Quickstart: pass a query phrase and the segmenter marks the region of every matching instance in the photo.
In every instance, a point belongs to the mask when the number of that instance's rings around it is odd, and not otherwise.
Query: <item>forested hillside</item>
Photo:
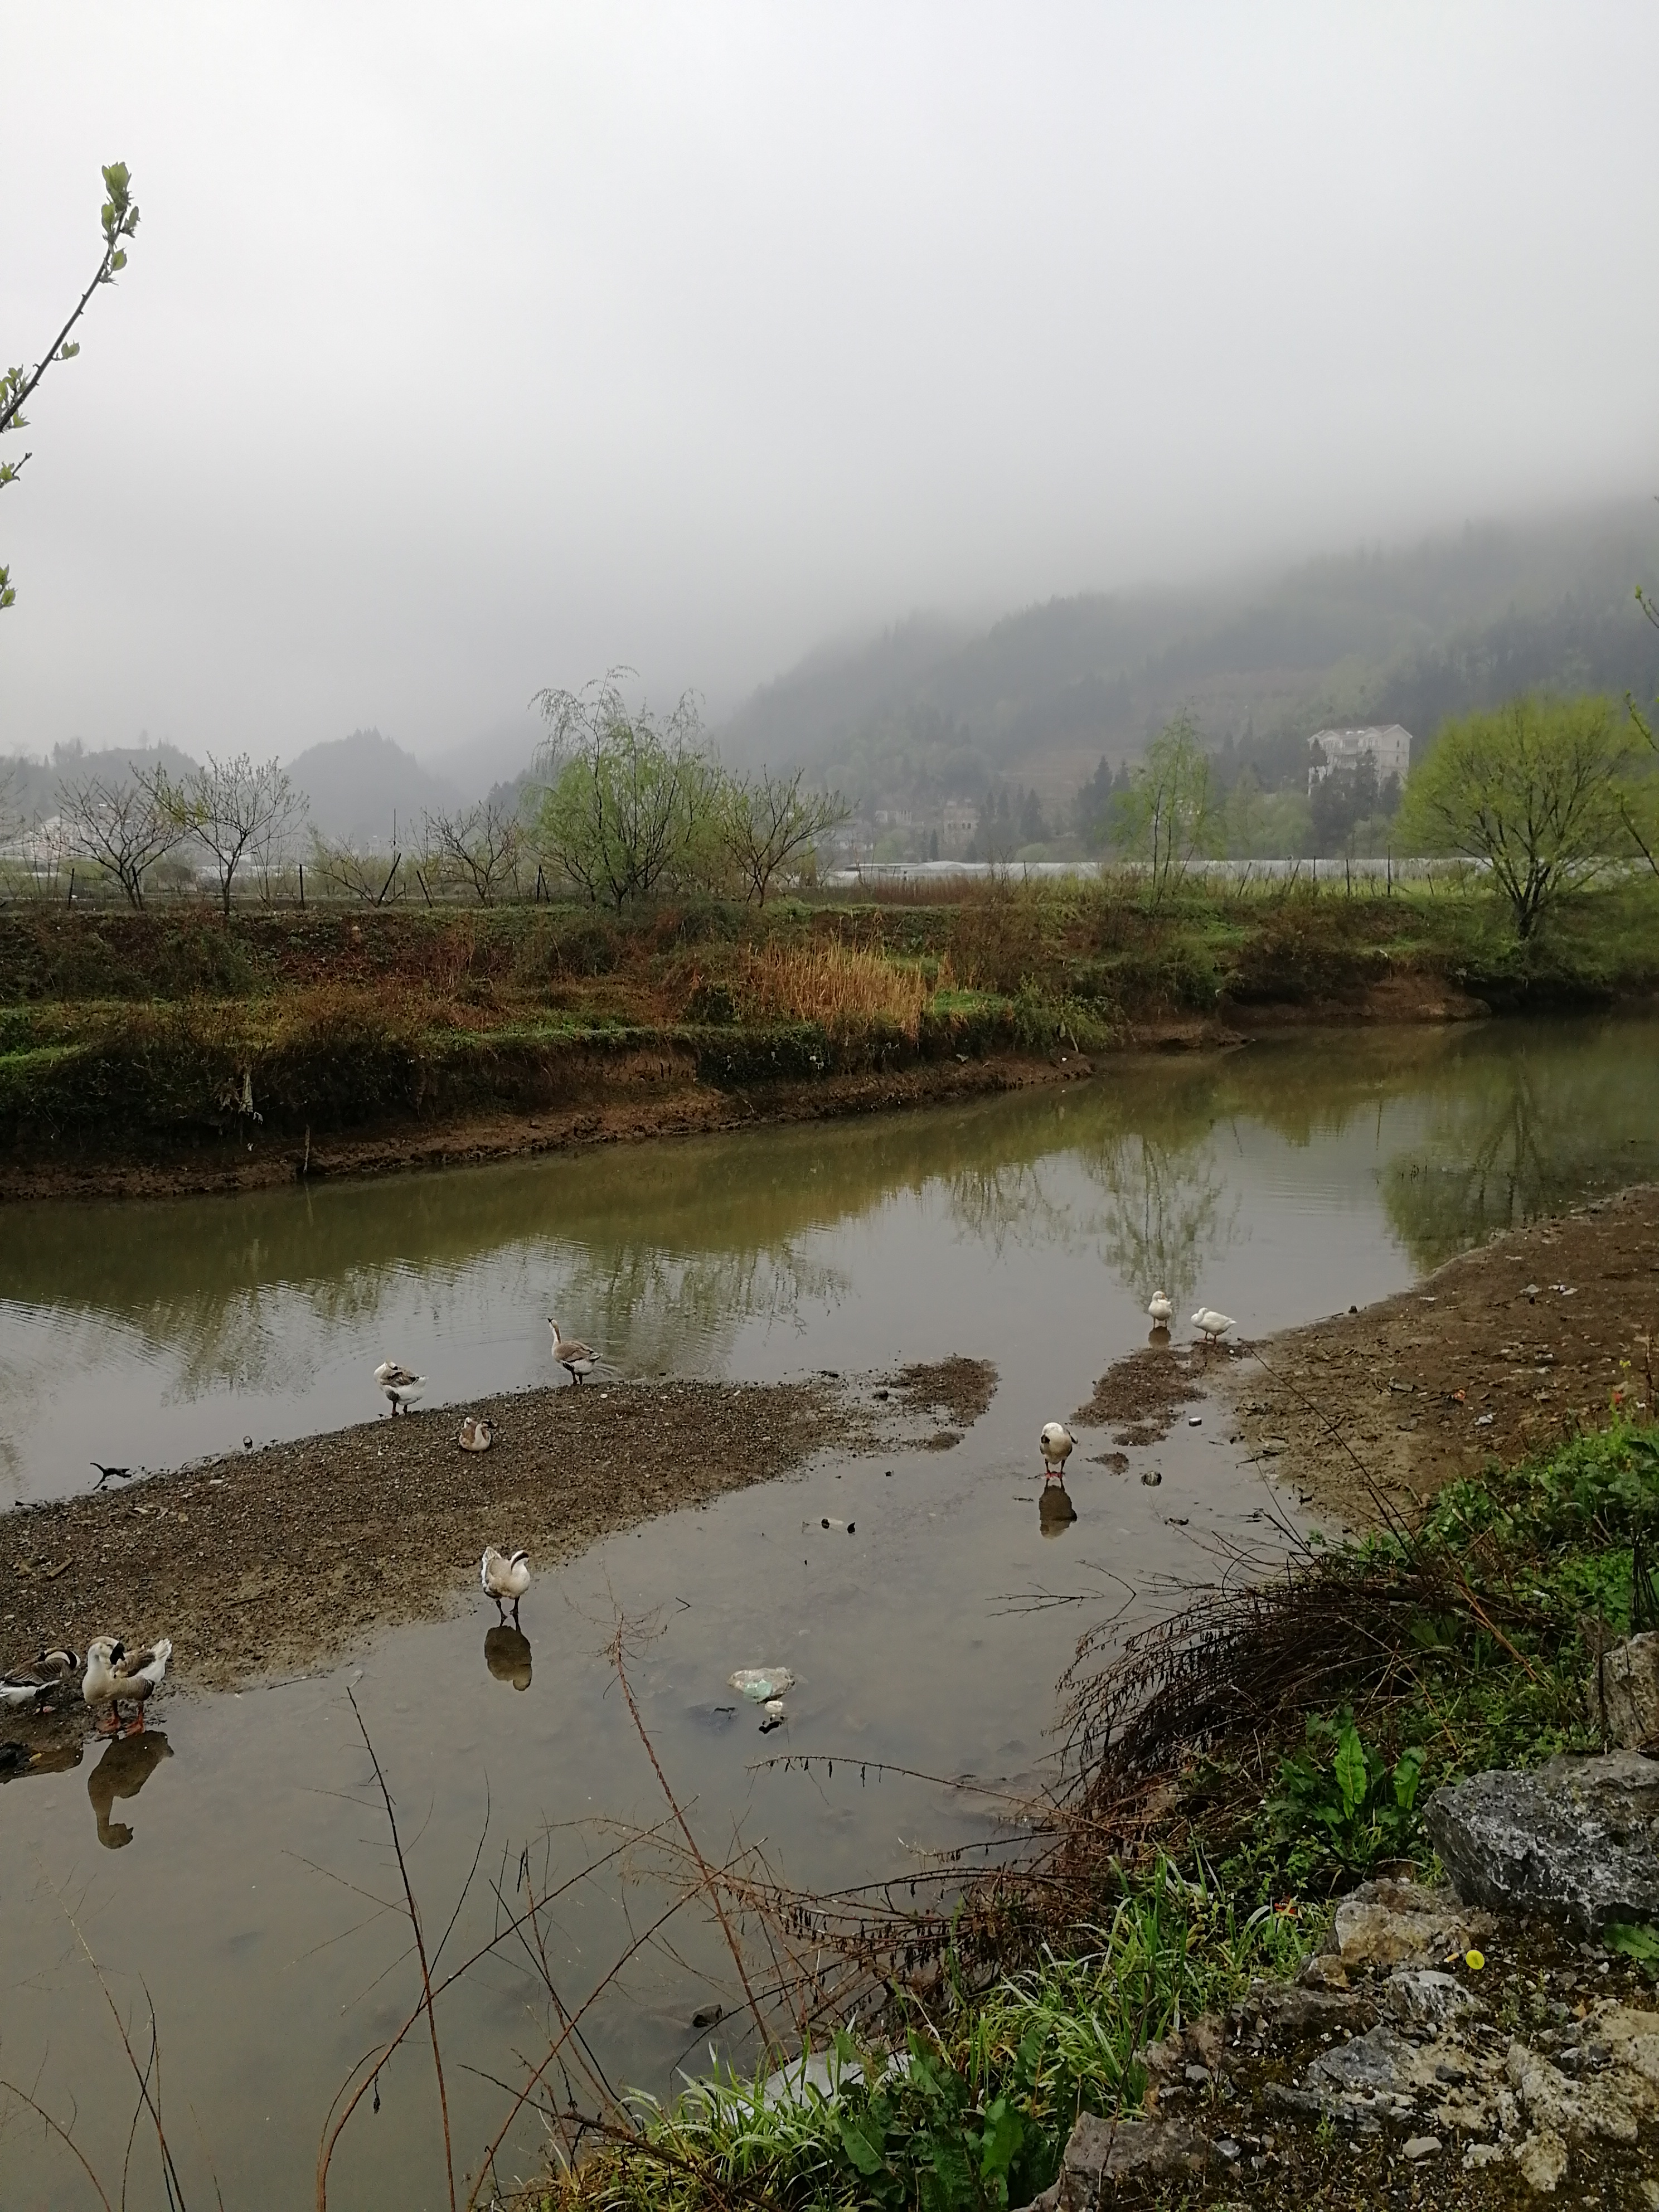
[[[1533,687],[1659,691],[1659,635],[1641,618],[1633,588],[1659,577],[1659,509],[1636,503],[1521,525],[1477,526],[1407,548],[1313,560],[1274,578],[1200,591],[1083,595],[1030,608],[975,631],[918,617],[866,644],[818,653],[757,693],[717,735],[733,760],[801,761],[865,805],[884,794],[981,793],[996,779],[1036,787],[1050,803],[1066,800],[1103,754],[1114,761],[1139,752],[1149,734],[1182,706],[1194,712],[1207,743],[1237,769],[1249,761],[1267,789],[1305,776],[1307,734],[1324,721],[1399,720],[1422,738],[1451,714]]]

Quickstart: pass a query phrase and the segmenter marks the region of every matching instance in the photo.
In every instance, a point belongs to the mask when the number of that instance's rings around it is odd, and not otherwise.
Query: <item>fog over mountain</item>
[[[1426,738],[1445,717],[1531,688],[1597,689],[1650,699],[1659,689],[1659,636],[1634,603],[1633,585],[1659,569],[1659,509],[1633,502],[1520,525],[1475,526],[1407,547],[1300,563],[1281,574],[1198,591],[1087,594],[1049,601],[976,628],[916,617],[867,641],[821,651],[759,691],[715,733],[723,754],[735,763],[797,761],[856,798],[899,789],[977,793],[992,775],[1017,779],[1054,799],[1067,797],[1102,757],[1130,757],[1172,713],[1191,711],[1212,746],[1243,747],[1272,783],[1304,775],[1306,737],[1322,723],[1396,720]]]
[[[546,684],[574,685],[625,663],[659,703],[695,688],[718,723],[828,638],[869,639],[919,608],[967,638],[962,683],[998,680],[1004,646],[975,646],[1009,610],[1111,600],[1124,636],[1085,646],[1070,617],[1033,629],[1081,681],[1189,638],[1199,599],[1246,610],[1241,571],[1266,580],[1298,560],[1659,489],[1650,407],[1659,295],[1642,273],[1659,13],[1624,5],[1503,0],[1340,10],[1276,0],[1244,10],[1070,4],[792,9],[725,0],[691,10],[637,0],[600,9],[306,1],[143,10],[93,1],[9,14],[0,162],[1,358],[38,359],[94,266],[100,161],[126,161],[143,219],[121,282],[91,302],[77,361],[54,368],[29,407],[28,468],[0,497],[0,549],[19,595],[0,622],[0,751],[123,744],[145,726],[187,750],[299,754],[374,726],[444,774]],[[940,712],[969,709],[941,679]]]

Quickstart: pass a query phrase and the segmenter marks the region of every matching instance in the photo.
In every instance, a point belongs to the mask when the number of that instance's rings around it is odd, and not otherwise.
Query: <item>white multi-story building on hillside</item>
[[[1393,775],[1403,785],[1409,769],[1412,735],[1401,725],[1393,725],[1321,729],[1308,742],[1315,757],[1309,769],[1308,789],[1310,795],[1316,784],[1336,769],[1352,770],[1367,755],[1374,760],[1379,787]]]

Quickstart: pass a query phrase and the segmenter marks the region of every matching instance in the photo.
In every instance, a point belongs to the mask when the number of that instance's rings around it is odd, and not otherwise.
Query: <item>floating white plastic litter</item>
[[[785,1668],[738,1668],[729,1676],[730,1686],[749,1699],[763,1704],[782,1697],[795,1683],[791,1671]]]

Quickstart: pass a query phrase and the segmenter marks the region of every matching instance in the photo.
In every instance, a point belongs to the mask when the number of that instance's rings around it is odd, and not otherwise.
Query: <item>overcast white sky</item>
[[[27,473],[0,498],[0,543],[19,600],[0,621],[0,749],[131,741],[141,726],[189,746],[294,752],[369,722],[425,754],[464,743],[538,688],[631,662],[659,697],[695,684],[716,714],[823,638],[925,609],[997,611],[1037,598],[1368,541],[1541,503],[1653,489],[1659,301],[1651,265],[1651,97],[1659,76],[1659,12],[1648,4],[1199,6],[746,5],[100,4],[7,10],[0,106],[0,356],[36,359],[95,260],[100,161],[126,160],[143,216],[127,276],[88,312],[81,359],[51,374],[32,410]]]

